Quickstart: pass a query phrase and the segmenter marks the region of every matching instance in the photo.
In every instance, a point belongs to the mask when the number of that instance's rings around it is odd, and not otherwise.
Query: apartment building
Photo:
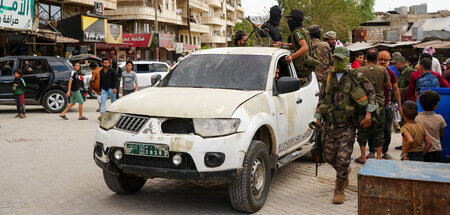
[[[226,47],[231,39],[233,33],[233,28],[236,22],[242,21],[244,11],[241,5],[241,0],[134,0],[117,0],[117,9],[105,11],[105,15],[110,17],[109,22],[119,23],[123,26],[124,37],[142,37],[151,38],[152,32],[159,32],[159,47],[151,47],[150,41],[146,47],[132,47],[136,52],[140,59],[149,59],[172,60],[176,58],[175,51],[176,42],[182,44],[182,48],[183,52],[189,52],[198,49],[203,46],[213,47]],[[165,40],[169,40],[169,36],[173,38],[173,42],[167,41],[161,41],[162,36]]]

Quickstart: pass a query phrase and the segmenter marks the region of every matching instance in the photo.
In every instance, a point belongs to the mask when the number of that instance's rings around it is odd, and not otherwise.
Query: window
[[[166,72],[168,71],[168,67],[164,64],[162,64],[156,63],[158,64],[153,64],[154,68],[155,68],[156,72]]]
[[[189,43],[188,36],[185,35],[185,43],[189,44],[187,43]]]
[[[149,73],[149,69],[148,64],[136,64],[136,73]]]
[[[12,76],[13,74],[13,70],[12,70],[14,65],[14,61],[12,60],[8,60],[10,61],[1,61],[0,64],[0,76]]]
[[[183,39],[184,37],[185,36],[181,35],[180,36],[179,42],[183,43]]]
[[[53,61],[49,60],[48,62],[50,65],[50,66],[55,73],[70,72],[73,70],[72,66],[69,61]]]
[[[48,73],[49,71],[49,70],[45,61],[46,60],[28,60],[24,59],[26,60],[22,60],[21,65],[20,67],[23,73],[23,75],[37,74]]]

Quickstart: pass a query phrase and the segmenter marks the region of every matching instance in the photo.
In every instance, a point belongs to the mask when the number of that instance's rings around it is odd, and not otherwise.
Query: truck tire
[[[269,190],[271,175],[269,151],[267,147],[262,141],[252,140],[251,144],[247,152],[245,157],[241,174],[237,177],[235,181],[230,184],[228,189],[229,193],[229,197],[232,205],[235,209],[243,212],[252,213],[261,209],[265,202]]]
[[[112,174],[107,171],[103,170],[103,172],[104,180],[107,185],[109,189],[119,194],[129,194],[137,192],[143,187],[146,181],[146,179],[139,177],[134,176],[130,176],[124,173],[120,173],[119,175]]]
[[[56,89],[52,89],[47,92],[44,96],[41,103],[45,110],[51,113],[61,113],[67,106],[69,102],[69,100],[64,92],[61,90]]]

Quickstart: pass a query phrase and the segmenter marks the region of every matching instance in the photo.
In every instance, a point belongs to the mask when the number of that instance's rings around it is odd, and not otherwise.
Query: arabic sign
[[[113,24],[109,24],[108,22],[107,40],[106,42],[109,43],[122,43],[123,39],[122,34],[122,27],[121,25]]]
[[[172,48],[173,48],[174,37],[170,34],[161,34],[163,33],[159,34],[159,47]]]
[[[123,34],[123,43],[128,43],[132,44],[132,47],[150,47],[151,39],[151,34],[147,33],[149,34]]]
[[[33,20],[34,0],[1,0],[0,9],[0,27],[18,29],[26,29],[31,30]]]
[[[104,15],[104,7],[103,3],[99,2],[94,2],[95,14],[100,15]]]
[[[83,35],[83,41],[86,42],[104,42],[106,41],[106,37],[107,21],[106,19],[94,17],[86,16],[82,15],[81,18],[82,27]]]

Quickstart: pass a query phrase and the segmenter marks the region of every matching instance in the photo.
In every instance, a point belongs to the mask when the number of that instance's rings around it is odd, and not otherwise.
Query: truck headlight
[[[121,115],[120,113],[109,112],[105,112],[102,118],[100,123],[100,127],[105,130],[109,130],[109,129],[113,128],[117,121],[120,119]]]
[[[223,136],[226,135],[231,134],[236,132],[239,125],[240,121],[239,119],[193,119],[195,133],[203,137]]]

